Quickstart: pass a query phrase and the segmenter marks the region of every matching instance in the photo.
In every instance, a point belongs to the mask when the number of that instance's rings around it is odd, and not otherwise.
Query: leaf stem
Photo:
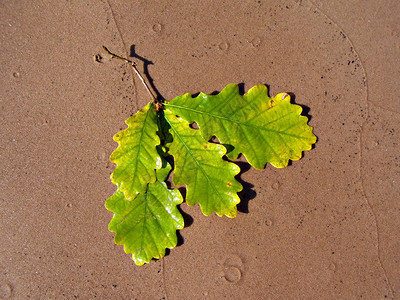
[[[110,51],[104,46],[102,46],[105,51],[113,58],[115,58],[123,61],[127,63],[132,67],[136,74],[139,78],[147,91],[151,97],[153,101],[156,105],[158,110],[161,105],[162,107],[162,103],[159,101],[157,99],[153,92],[151,90],[149,86],[146,82],[143,77],[139,71],[136,66],[136,62],[133,61],[115,54]]]

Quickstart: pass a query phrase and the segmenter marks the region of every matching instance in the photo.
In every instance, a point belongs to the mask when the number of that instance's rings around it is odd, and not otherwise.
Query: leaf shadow
[[[297,105],[301,107],[302,107],[302,111],[301,115],[306,116],[311,122],[312,117],[313,116],[309,114],[310,112],[310,108],[308,106],[301,104],[296,103],[296,95],[292,92],[287,92],[287,93],[290,97],[292,103]]]
[[[236,161],[232,162],[239,166],[241,170],[239,174],[235,177],[237,180],[243,187],[242,191],[238,192],[238,195],[240,199],[240,203],[237,206],[237,210],[240,212],[245,213],[249,213],[248,205],[249,201],[255,198],[257,194],[255,190],[253,189],[254,185],[250,183],[243,180],[241,176],[252,168],[250,164],[248,162],[238,161]]]
[[[192,225],[194,220],[191,215],[188,214],[184,211],[182,209],[180,205],[177,205],[177,209],[181,214],[184,220],[184,228],[188,228]],[[184,239],[180,232],[181,229],[176,231],[177,239],[177,247],[183,245],[184,243]],[[183,199],[184,199],[183,203],[187,202],[186,201],[186,187],[179,187],[177,188],[181,194]],[[169,189],[173,188],[172,177],[172,172],[173,174],[172,170],[169,176],[165,182],[167,185]],[[166,249],[166,251],[165,256],[169,255],[170,251],[170,249]],[[173,164],[173,159],[172,161],[168,161],[172,164]]]
[[[296,95],[292,92],[287,92],[287,94],[289,94],[291,101],[292,104],[295,104],[301,107],[302,108],[302,112],[301,115],[307,117],[308,119],[308,123],[312,120],[312,116],[310,113],[311,108],[305,105],[296,103]],[[317,139],[315,143],[311,145],[311,149],[314,149],[316,144],[318,141],[318,136],[316,136],[316,140]],[[302,156],[304,156],[304,152],[303,150]]]
[[[245,84],[246,83],[242,82],[237,84],[239,89],[239,94],[243,96],[246,92],[245,89]]]

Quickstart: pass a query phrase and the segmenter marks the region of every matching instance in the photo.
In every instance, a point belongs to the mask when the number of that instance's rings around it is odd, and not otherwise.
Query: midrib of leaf
[[[279,135],[279,134],[288,136],[301,139],[305,139],[305,138],[301,136],[295,135],[281,131],[275,130],[268,128],[262,127],[272,124],[289,115],[293,113],[294,112],[290,112],[286,114],[281,116],[278,118],[260,126],[259,126],[247,123],[251,120],[246,120],[246,122],[245,122],[234,120],[229,119],[229,117],[226,117],[215,114],[210,113],[206,111],[197,110],[192,108],[171,104],[166,104],[166,106],[179,109],[206,115],[210,116],[210,117],[218,119],[232,123],[234,123],[240,126],[245,126],[262,131],[271,132]]]
[[[173,131],[187,150],[187,154],[188,152],[196,163],[198,167],[206,178],[207,178],[208,184],[212,186],[213,190],[215,191],[219,198],[222,198],[221,194],[219,192],[214,185],[207,174],[201,166],[201,165],[194,155],[190,149],[184,141],[171,123],[171,121],[170,123],[167,117],[166,118]],[[207,204],[208,202],[208,196],[207,198]]]
[[[147,226],[147,218],[148,210],[151,215],[151,218],[154,218],[159,229],[163,232],[164,235],[167,239],[170,244],[173,244],[169,236],[165,231],[160,222],[158,218],[155,218],[155,214],[150,208],[148,197],[149,197],[148,191],[149,185],[147,185],[146,193],[143,195],[144,215],[142,221],[139,220],[135,225],[131,226],[133,231],[136,226],[140,226],[142,223],[142,237],[144,237],[144,233],[147,232],[150,237],[151,237],[152,243],[156,248],[158,253],[162,252],[163,249],[160,250],[156,241],[152,233]],[[138,205],[131,208],[117,224],[120,225],[125,222],[126,218],[130,216],[140,205],[138,202]],[[146,249],[144,242],[146,239],[142,238],[139,250]],[[170,215],[170,213],[158,199],[157,196],[153,198],[159,203],[160,207],[164,208]],[[136,197],[133,201],[138,200]]]
[[[138,147],[139,147],[138,152],[138,157],[142,150],[142,142],[144,134],[145,129],[147,124],[148,124],[148,119],[150,112],[150,111],[152,108],[152,106],[150,106],[149,110],[146,112],[146,116],[144,122],[144,126],[142,126],[141,131]],[[130,166],[135,162],[135,170],[139,169],[138,168],[138,164],[140,160],[136,159],[134,159],[131,164],[128,164],[124,170],[124,171]],[[132,185],[131,188],[132,190]],[[148,152],[147,150],[146,152]],[[148,173],[149,175],[149,172]]]
[[[171,241],[169,236],[165,232],[163,228],[160,223],[158,218],[154,218],[155,214],[154,213],[150,208],[149,202],[148,199],[149,195],[148,192],[147,194],[149,185],[147,187],[146,194],[144,194],[144,202],[145,208],[143,225],[142,232],[142,237],[144,236],[144,232],[147,231],[147,232],[151,237],[153,244],[159,253],[163,250],[162,249],[160,250],[157,244],[153,235],[146,225],[147,221],[147,209],[151,215],[151,217],[155,219],[158,226],[171,244],[173,244]],[[154,197],[158,202],[163,209],[165,209],[164,205],[159,201],[157,197]],[[144,246],[144,241],[143,237],[141,241],[141,245],[140,249],[146,249],[142,246]],[[158,185],[158,182],[154,183]]]
[[[154,130],[154,136],[149,134],[153,126],[151,117],[153,112],[153,104],[149,103],[139,112],[133,116],[130,122],[130,118],[126,121],[128,128],[120,132],[124,137],[115,139],[121,147],[124,147],[122,151],[117,148],[113,153],[111,157],[111,161],[117,164],[117,168],[112,175],[112,181],[116,183],[129,201],[134,200],[138,193],[144,193],[144,178],[149,182],[153,182],[157,179],[152,172],[156,169],[159,157],[158,153],[151,153],[151,146],[154,142],[156,146],[159,141],[155,143],[154,137],[157,136]],[[151,168],[146,165],[150,156],[150,165],[154,164],[154,168]],[[130,177],[134,180],[127,180],[126,176]],[[142,112],[142,118],[138,115]],[[135,157],[129,157],[134,153]],[[114,154],[119,150],[118,155]],[[140,178],[137,177],[140,171]],[[118,169],[117,176],[115,172]],[[146,158],[145,160],[139,157]]]

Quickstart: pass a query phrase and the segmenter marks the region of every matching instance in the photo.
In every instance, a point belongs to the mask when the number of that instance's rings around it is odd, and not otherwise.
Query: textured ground
[[[398,86],[400,79],[400,2],[396,1],[318,1],[168,1],[167,5],[152,1],[104,1],[4,1],[0,3],[1,76],[0,147],[1,151],[0,202],[0,298],[11,299],[115,298],[130,299],[286,299],[295,298],[356,299],[400,298],[400,175],[399,158],[400,106]],[[104,44],[114,52],[127,55],[135,51],[140,70],[145,62],[156,89],[167,100],[184,93],[221,91],[227,83],[243,83],[245,91],[256,84],[268,84],[271,96],[281,92],[294,92],[296,103],[309,107],[310,123],[319,139],[314,149],[285,169],[275,169],[268,165],[262,172],[243,166],[242,180],[247,182],[240,214],[234,219],[203,216],[198,207],[181,206],[182,210],[191,216],[192,224],[180,232],[184,242],[163,259],[138,268],[120,246],[115,246],[107,225],[112,215],[104,207],[104,200],[116,190],[108,178],[114,167],[107,159],[115,147],[112,136],[124,126],[124,120],[149,101],[146,91],[127,66],[109,59],[100,48]],[[100,63],[94,60],[95,54],[101,54]]]

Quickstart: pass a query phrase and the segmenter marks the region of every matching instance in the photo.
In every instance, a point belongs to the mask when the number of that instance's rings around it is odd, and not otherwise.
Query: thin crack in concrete
[[[349,37],[349,35],[345,32],[341,26],[325,13],[312,1],[308,0],[311,5],[317,10],[341,31],[345,34],[345,38],[349,43],[360,62],[363,73],[366,92],[365,102],[366,116],[362,118],[365,119],[360,126],[360,130],[358,142],[359,154],[359,165],[358,172],[361,184],[361,192],[364,199],[372,215],[375,226],[376,251],[378,263],[381,269],[388,288],[391,294],[390,296],[394,299],[394,291],[391,284],[386,271],[382,263],[380,252],[380,240],[378,224],[377,218],[365,191],[365,185],[363,175],[361,170],[364,167],[363,162],[363,138],[364,128],[370,118],[369,106],[370,98],[369,100],[368,82],[368,78],[367,73],[362,60],[352,41]]]
[[[109,0],[105,0],[110,10],[111,18],[112,18],[123,45],[124,50],[128,55],[125,57],[129,57],[129,54],[127,50],[126,43],[125,43],[120,29],[116,20],[115,15]],[[164,257],[162,257],[162,263],[161,261],[162,269],[162,275],[163,287],[165,296],[165,300],[168,300],[168,295],[166,287],[165,274],[165,266]],[[131,69],[132,78],[134,89],[136,102],[135,104],[137,110],[138,104],[138,100],[136,87],[135,80],[135,75],[132,69],[128,68]]]
[[[123,46],[125,54],[127,58],[129,57],[129,53],[127,49],[127,47],[122,35],[120,28],[117,23],[114,11],[109,0],[105,0],[110,10],[111,17],[114,23],[119,36]],[[139,102],[137,94],[138,94],[137,91],[135,80],[135,74],[131,67],[129,68],[131,72],[133,88],[134,88],[135,106],[135,110],[138,110],[138,104]]]

